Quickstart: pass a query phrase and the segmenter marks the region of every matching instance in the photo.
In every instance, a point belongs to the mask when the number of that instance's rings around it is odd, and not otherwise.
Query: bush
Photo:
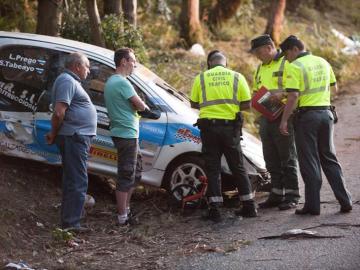
[[[122,47],[128,47],[134,49],[135,52],[139,61],[143,63],[148,61],[148,59],[143,42],[143,37],[141,31],[130,24],[125,20],[122,14],[118,15],[111,14],[104,17],[101,24],[103,31],[106,47],[110,49],[115,50]]]
[[[90,30],[91,29],[86,9],[84,5],[81,1],[68,1],[68,8],[63,8],[63,21],[60,30],[60,34],[62,37],[87,43],[90,43],[90,39],[91,35]]]

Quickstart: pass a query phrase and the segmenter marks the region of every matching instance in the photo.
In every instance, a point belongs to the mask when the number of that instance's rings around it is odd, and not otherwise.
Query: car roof
[[[50,36],[35,34],[26,33],[18,32],[12,32],[0,31],[0,38],[5,38],[18,39],[37,42],[42,42],[54,45],[55,46],[66,48],[67,47],[80,50],[84,52],[89,55],[94,55],[95,53],[98,59],[99,56],[105,59],[113,65],[113,61],[114,51],[108,49],[93,45],[81,42],[63,38],[59,37]]]

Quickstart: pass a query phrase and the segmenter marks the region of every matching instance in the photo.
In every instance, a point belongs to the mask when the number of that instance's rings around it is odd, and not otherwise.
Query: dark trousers
[[[290,136],[285,136],[280,133],[279,128],[281,117],[272,122],[268,121],[265,117],[261,117],[260,124],[260,134],[262,142],[264,159],[265,159],[267,169],[271,176],[272,189],[270,195],[270,199],[279,200],[294,201],[298,201],[300,196],[299,193],[297,169],[297,156],[296,152],[293,127],[291,121],[289,120],[288,128]]]
[[[253,196],[250,182],[247,171],[245,169],[243,163],[243,155],[240,143],[240,129],[235,130],[233,125],[216,125],[214,124],[205,128],[201,128],[202,150],[203,157],[205,161],[205,168],[208,179],[208,185],[207,194],[210,205],[216,206],[220,205],[223,201],[221,190],[221,158],[224,153],[224,155],[235,180],[236,185],[239,193],[239,197],[241,201],[247,201],[252,200]]]
[[[129,138],[111,137],[114,143],[117,150],[118,172],[118,179],[116,187],[117,190],[123,192],[128,192],[132,188],[136,186],[140,182],[142,175],[142,159],[137,138]]]
[[[60,151],[62,159],[62,167],[63,171],[62,178],[62,193],[61,216],[61,224],[62,228],[75,227],[79,227],[81,215],[83,208],[88,185],[87,162],[90,148],[91,136],[87,136],[75,134],[71,136],[58,135],[56,138],[56,143]]]
[[[342,206],[347,206],[352,204],[350,194],[345,187],[344,178],[341,167],[336,157],[333,139],[334,126],[332,113],[328,110],[312,110],[298,113],[295,123],[295,133],[301,174],[305,184],[305,203],[304,208],[313,211],[320,212],[320,191],[322,183],[322,179],[321,168],[322,168],[337,199]]]

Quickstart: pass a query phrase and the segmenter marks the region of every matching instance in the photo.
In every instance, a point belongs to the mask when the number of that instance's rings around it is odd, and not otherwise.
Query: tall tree
[[[103,7],[104,15],[115,14],[115,15],[119,15],[121,12],[121,0],[104,0]]]
[[[61,19],[62,15],[60,7],[62,6],[64,0],[38,0],[38,8],[36,33],[41,34],[53,36],[59,36],[59,32],[61,23]]]
[[[98,46],[105,47],[105,42],[103,36],[101,25],[101,22],[99,14],[96,0],[86,0],[86,6],[89,17],[91,32],[92,43]]]
[[[284,17],[284,13],[286,6],[286,0],[273,0],[271,6],[271,11],[269,15],[266,28],[265,33],[270,35],[275,43],[277,46],[280,42],[280,37],[282,29],[283,21]]]
[[[137,15],[136,17],[137,11],[137,0],[122,0],[122,8],[124,13],[124,17],[129,23],[135,27],[136,27],[137,23]]]
[[[180,26],[181,28],[180,32],[180,36],[184,39],[189,47],[195,43],[203,43],[203,33],[200,21],[199,12],[199,6],[200,8],[199,0],[183,0],[182,3],[181,13],[179,19]]]
[[[220,27],[222,23],[228,20],[233,17],[236,13],[241,3],[241,0],[217,0],[215,5],[210,9],[209,14],[209,20],[208,22],[211,30],[215,32],[215,29]]]

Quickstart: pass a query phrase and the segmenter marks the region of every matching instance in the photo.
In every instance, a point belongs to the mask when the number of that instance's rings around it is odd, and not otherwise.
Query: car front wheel
[[[177,160],[172,164],[168,168],[164,177],[165,182],[164,186],[173,196],[177,201],[181,201],[185,197],[197,193],[201,190],[202,184],[199,178],[202,176],[206,176],[204,166],[204,161],[200,157],[194,156],[185,156],[187,157],[182,157]]]

